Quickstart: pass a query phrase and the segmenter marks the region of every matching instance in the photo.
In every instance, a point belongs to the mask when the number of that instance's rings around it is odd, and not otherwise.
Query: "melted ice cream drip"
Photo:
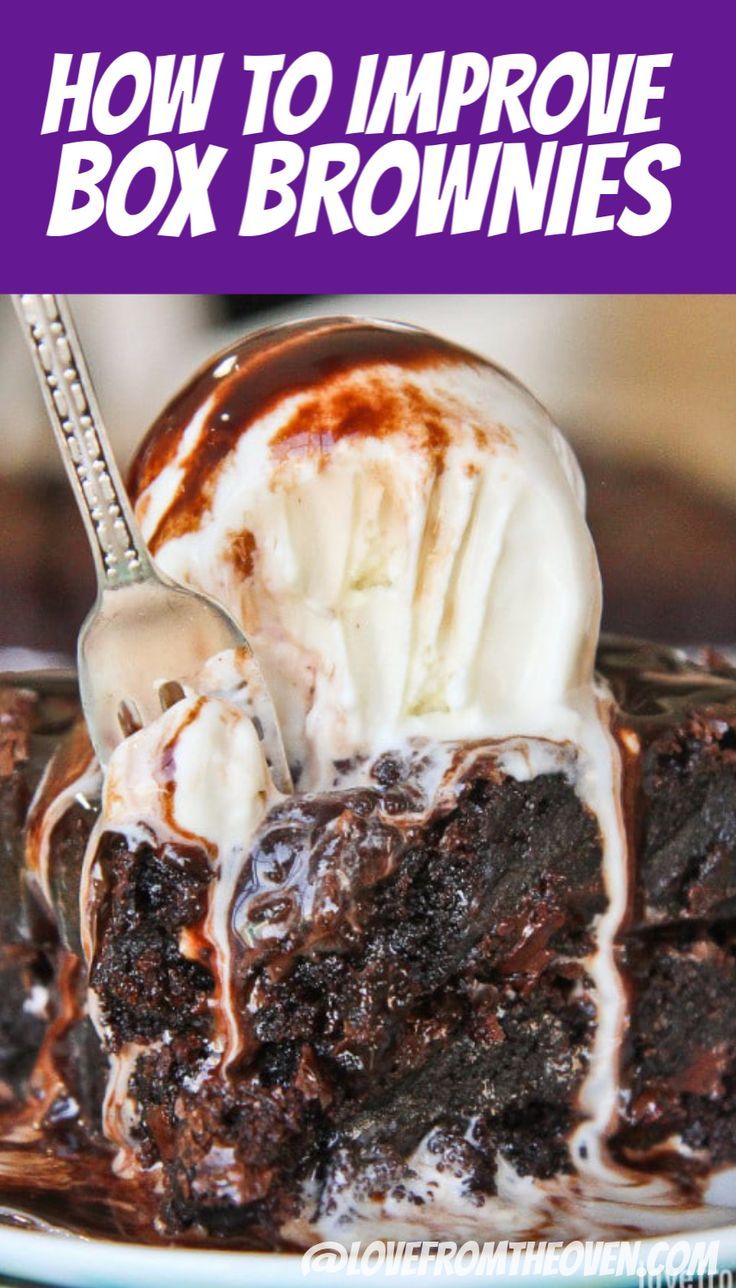
[[[237,650],[211,659],[199,675],[183,682],[186,697],[170,708],[156,722],[125,739],[113,752],[105,776],[101,813],[88,843],[80,891],[82,942],[88,962],[93,962],[96,949],[96,911],[106,878],[99,859],[101,837],[107,832],[123,834],[132,850],[142,843],[199,845],[207,855],[212,869],[206,917],[201,932],[208,946],[216,987],[212,1002],[215,1020],[214,1051],[223,1070],[240,1053],[241,1029],[232,989],[230,915],[233,892],[253,836],[268,809],[279,800],[254,723],[248,714],[243,658]],[[141,1048],[129,1042],[111,1056],[111,1070],[104,1112],[107,1135],[125,1151],[125,1168],[135,1168],[134,1151],[125,1149],[134,1118],[128,1087]],[[182,955],[195,957],[200,945],[184,930],[179,945]],[[104,1018],[93,996],[90,1012],[101,1034],[105,1032]]]

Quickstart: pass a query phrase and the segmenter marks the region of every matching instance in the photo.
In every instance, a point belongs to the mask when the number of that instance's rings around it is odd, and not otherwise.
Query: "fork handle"
[[[86,527],[95,560],[100,591],[147,579],[153,572],[149,555],[116,466],[79,340],[64,296],[52,294],[22,294],[12,297],[30,348],[53,430]]]

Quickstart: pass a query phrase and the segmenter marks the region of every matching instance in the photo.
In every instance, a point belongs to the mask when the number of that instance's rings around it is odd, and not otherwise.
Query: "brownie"
[[[139,1148],[148,1165],[162,1161],[167,1182],[167,1218],[173,1229],[199,1225],[211,1231],[275,1228],[298,1211],[301,1185],[310,1174],[351,1153],[358,1137],[374,1168],[401,1168],[424,1137],[440,1128],[448,1150],[458,1150],[470,1130],[473,1183],[493,1194],[496,1154],[509,1158],[522,1175],[548,1176],[571,1167],[567,1139],[578,1115],[573,1103],[588,1060],[595,1019],[583,959],[590,951],[592,922],[605,906],[598,826],[563,773],[546,774],[523,784],[504,775],[490,753],[457,774],[452,801],[428,810],[408,765],[377,766],[375,787],[291,799],[273,809],[255,838],[233,905],[235,1004],[244,1021],[242,1059],[225,1075],[208,1074],[215,982],[205,963],[186,959],[176,950],[182,928],[201,926],[210,868],[198,851],[142,845],[133,854],[112,836],[97,855],[105,886],[96,908],[97,950],[90,974],[115,1048],[129,1041],[151,1045],[135,1067]],[[230,1152],[226,1186],[212,1165],[213,1150]]]
[[[10,1114],[30,1095],[44,1090],[30,1081],[45,1048],[60,1079],[45,1109],[49,1124],[83,1118],[88,1129],[98,1130],[107,1065],[98,1038],[86,1014],[87,977],[78,955],[69,952],[58,930],[64,922],[64,908],[79,897],[78,883],[53,910],[48,908],[26,864],[26,819],[50,758],[64,738],[76,738],[81,714],[75,679],[51,674],[4,684],[0,689],[0,879],[3,897],[0,906],[0,1131],[3,1113]],[[62,818],[54,833],[54,848],[59,857],[72,845],[77,873],[90,831],[93,808],[74,805]],[[82,812],[88,816],[84,828],[78,822]]]
[[[643,926],[693,918],[711,919],[736,915],[736,672],[714,653],[706,658],[704,667],[663,646],[605,639],[599,652],[599,667],[614,691],[618,703],[613,726],[623,749],[625,806],[635,868],[630,924]]]
[[[723,922],[709,928],[690,922],[630,937],[626,944],[624,965],[632,990],[630,1025],[622,1056],[622,1084],[624,1103],[619,1129],[612,1141],[613,1154],[628,1161],[646,1160],[648,1152],[679,1135],[687,1148],[716,1165],[736,1161],[736,926]]]
[[[621,1052],[621,1112],[610,1146],[615,1158],[642,1165],[667,1158],[666,1144],[685,1143],[680,1170],[693,1173],[736,1160],[736,859],[736,672],[714,652],[700,657],[701,666],[662,646],[609,640],[603,647],[600,661],[619,702],[614,724],[623,749],[627,822],[631,835],[632,880],[629,910],[620,930],[620,962],[629,997],[627,1030]]]
[[[218,1240],[229,1246],[281,1246],[302,1220],[389,1195],[421,1206],[418,1157],[429,1157],[438,1176],[453,1176],[481,1225],[505,1173],[540,1186],[578,1186],[574,1134],[585,1118],[580,1095],[595,1052],[598,1000],[592,964],[607,900],[599,822],[579,795],[577,753],[563,747],[552,767],[524,780],[511,776],[495,743],[449,746],[442,791],[429,786],[426,743],[383,755],[351,786],[351,766],[336,766],[337,786],[326,793],[297,793],[272,805],[244,855],[229,918],[229,995],[207,929],[207,912],[218,870],[202,847],[106,831],[96,839],[92,961],[82,959],[76,895],[97,803],[77,793],[51,831],[49,871],[53,916],[24,865],[24,818],[53,744],[67,734],[54,766],[62,776],[77,709],[69,689],[54,722],[43,687],[4,690],[0,774],[3,879],[8,890],[0,967],[0,1077],[10,1123],[42,1066],[56,1078],[44,1121],[43,1148],[83,1160],[102,1149],[106,1055],[127,1061],[127,1156],[141,1185],[137,1236]],[[622,806],[628,841],[629,895],[614,949],[627,1009],[617,1069],[619,1100],[608,1138],[609,1159],[621,1169],[674,1174],[683,1194],[698,1195],[710,1171],[736,1159],[736,673],[715,655],[696,662],[662,646],[608,639],[598,651],[598,672],[612,692],[611,727],[622,754]],[[238,1031],[237,1051],[226,1064],[220,1055],[227,997]],[[95,1027],[87,1014],[88,986],[95,997]]]
[[[60,694],[43,696],[29,688],[8,686],[0,689],[0,886],[3,895],[0,904],[0,1108],[15,1105],[28,1090],[28,1080],[39,1053],[49,1017],[49,990],[55,975],[54,929],[32,904],[24,877],[24,826],[31,798],[40,778],[53,736],[64,734],[79,711],[75,698]]]

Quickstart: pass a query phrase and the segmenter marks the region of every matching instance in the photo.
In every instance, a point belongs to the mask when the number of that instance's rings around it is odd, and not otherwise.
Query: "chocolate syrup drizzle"
[[[347,435],[385,436],[406,425],[395,398],[371,374],[382,364],[392,364],[408,371],[420,371],[460,361],[474,367],[486,366],[478,357],[446,341],[406,327],[380,327],[345,317],[264,330],[218,355],[174,398],[150,430],[131,467],[127,485],[134,503],[175,456],[185,429],[196,413],[207,407],[207,416],[197,446],[182,464],[183,473],[173,500],[161,518],[148,544],[154,552],[167,540],[196,528],[210,504],[218,471],[239,440],[252,425],[284,401],[300,394],[311,395],[273,439],[272,452],[282,457],[308,450],[324,450]],[[425,445],[440,465],[449,437],[439,409],[416,387],[415,425],[421,426]],[[358,369],[366,382],[362,390],[350,379]],[[487,432],[479,423],[476,434]]]

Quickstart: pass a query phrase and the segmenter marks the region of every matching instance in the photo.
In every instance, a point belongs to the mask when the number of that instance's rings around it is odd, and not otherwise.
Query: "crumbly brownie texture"
[[[626,1095],[622,1123],[611,1145],[616,1156],[627,1162],[646,1164],[649,1152],[677,1135],[692,1154],[692,1169],[696,1174],[704,1165],[732,1163],[736,1158],[736,943],[731,922],[706,927],[692,923],[631,937],[626,943],[625,962],[634,993],[630,1031],[624,1049],[624,1087]]]
[[[500,1158],[522,1176],[544,1180],[571,1170],[569,1138],[580,1117],[577,1095],[589,1066],[596,1021],[595,994],[586,971],[597,916],[606,908],[597,823],[574,791],[574,761],[522,783],[504,773],[492,748],[459,751],[451,792],[425,800],[420,751],[405,760],[385,755],[374,765],[372,785],[293,799],[271,809],[251,848],[233,904],[231,944],[241,1054],[226,1070],[213,1053],[222,987],[203,926],[212,877],[208,856],[194,846],[129,845],[119,834],[103,835],[91,978],[113,1054],[134,1042],[139,1049],[132,1079],[136,1156],[163,1184],[157,1218],[170,1237],[212,1237],[253,1245],[277,1243],[279,1229],[299,1212],[306,1182],[317,1206],[348,1179],[371,1195],[407,1186],[407,1160],[427,1140],[440,1170],[465,1176],[470,1202],[495,1194]],[[736,930],[736,674],[714,658],[700,669],[663,648],[606,641],[597,660],[617,699],[613,729],[622,750],[624,803],[631,855],[630,905],[620,929],[619,960],[631,1005],[622,1045],[620,1117],[611,1134],[611,1153],[624,1166],[677,1171],[685,1191],[710,1166],[736,1160]],[[3,951],[14,972],[2,995],[8,1020],[2,1031],[4,1082],[23,1097],[44,1027],[27,1008],[18,1024],[18,989],[27,999],[41,968],[54,981],[69,958],[39,915],[20,917],[16,906]],[[4,743],[23,752],[3,761],[3,835],[17,889],[22,818],[37,774],[16,729],[33,730],[39,698],[8,696],[16,722]],[[89,1107],[79,1118],[92,1134],[103,1081],[98,1044],[79,1002],[79,1015],[54,1046],[55,1071]],[[78,803],[53,830],[50,873],[71,944],[79,936],[68,907],[92,819]],[[679,1136],[688,1154],[667,1150]]]
[[[629,912],[621,932],[622,967],[630,993],[629,1027],[622,1048],[621,1120],[611,1142],[613,1156],[625,1162],[649,1166],[664,1144],[680,1137],[691,1156],[687,1165],[692,1174],[736,1160],[736,888],[736,673],[714,654],[703,658],[704,669],[690,666],[663,647],[607,643],[599,661],[618,698],[617,730],[624,752],[627,817],[635,868]]]
[[[635,869],[628,929],[635,929],[683,919],[725,919],[736,914],[736,674],[717,654],[708,654],[697,666],[663,646],[605,640],[599,650],[598,667],[611,686],[618,703],[613,726],[622,747],[625,772],[625,811]]]
[[[385,756],[375,768],[376,787],[292,800],[272,810],[255,840],[233,908],[237,1012],[242,1026],[242,1059],[226,1072],[209,1068],[216,982],[205,963],[183,958],[176,948],[184,926],[199,932],[205,912],[209,867],[201,852],[141,846],[133,855],[110,837],[101,860],[107,883],[97,914],[97,952],[90,976],[115,1045],[133,1041],[147,1048],[137,1061],[134,1085],[140,1119],[137,1146],[148,1163],[164,1163],[168,1221],[174,1229],[200,1224],[210,1232],[275,1229],[299,1210],[301,1182],[349,1158],[378,1185],[399,1175],[412,1151],[431,1130],[441,1130],[446,1150],[465,1154],[475,1187],[492,1194],[497,1150],[524,1175],[548,1176],[571,1167],[566,1140],[576,1119],[575,1092],[586,1068],[595,1012],[581,959],[590,951],[592,919],[604,908],[598,827],[562,772],[519,783],[500,773],[492,756],[479,756],[458,779],[452,799],[427,814],[403,765]]]

